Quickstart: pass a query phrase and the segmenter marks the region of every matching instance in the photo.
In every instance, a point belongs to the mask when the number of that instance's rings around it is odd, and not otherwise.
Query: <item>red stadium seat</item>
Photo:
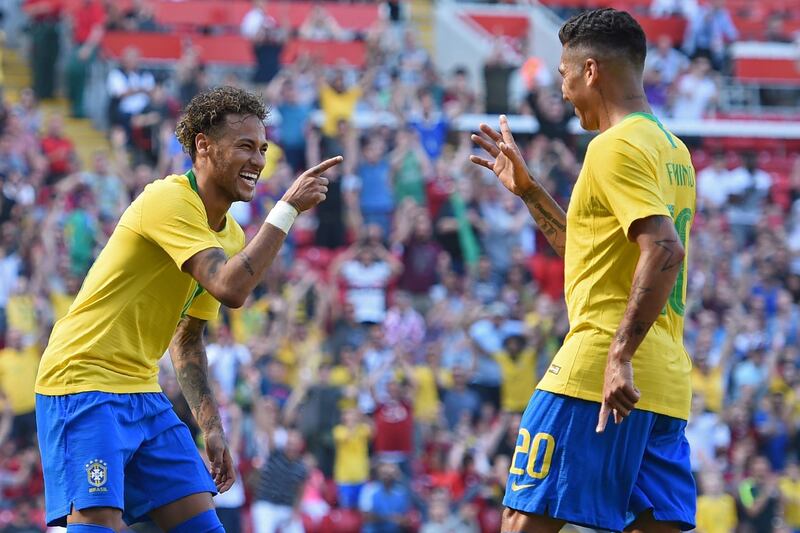
[[[790,84],[795,85],[800,84],[800,62],[791,59],[777,58],[773,59],[760,57],[741,57],[734,60],[734,70],[736,78],[744,81],[763,82],[778,84]]]
[[[171,34],[136,33],[113,31],[106,33],[103,39],[101,48],[106,57],[116,59],[120,57],[126,48],[131,47],[138,49],[143,59],[150,61],[156,60],[161,61],[173,61],[181,57],[182,44],[179,36]]]
[[[349,42],[313,41],[294,40],[289,42],[284,48],[280,61],[285,64],[294,62],[300,55],[308,55],[327,65],[334,65],[342,63],[362,68],[366,61],[366,48],[364,42],[353,41]]]
[[[686,20],[681,17],[657,18],[646,16],[637,16],[637,20],[644,30],[648,40],[653,42],[663,35],[669,36],[674,46],[679,44],[683,41],[686,25]]]
[[[323,519],[321,529],[327,533],[360,533],[362,522],[360,511],[345,509],[336,509]]]
[[[250,65],[254,64],[252,45],[248,40],[238,35],[225,35],[209,36],[199,35],[192,38],[193,44],[197,46],[201,59],[205,62],[219,64],[244,65]]]
[[[474,13],[467,13],[466,17],[471,21],[479,26],[491,35],[500,36],[506,36],[516,38],[520,38],[526,36],[529,30],[529,20],[527,16],[506,13],[502,14]]]

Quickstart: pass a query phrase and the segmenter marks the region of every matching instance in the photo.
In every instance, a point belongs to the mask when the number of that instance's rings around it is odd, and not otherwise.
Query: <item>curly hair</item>
[[[559,38],[563,47],[583,47],[602,53],[609,53],[625,58],[636,66],[643,67],[646,54],[646,38],[643,30],[636,20],[628,13],[611,8],[604,8],[583,12],[572,17],[563,24],[559,31]]]
[[[177,125],[175,133],[185,152],[189,154],[194,163],[196,155],[195,137],[200,133],[212,136],[219,133],[221,127],[225,125],[225,117],[231,114],[237,114],[245,116],[256,116],[262,121],[266,119],[268,112],[263,102],[255,95],[239,88],[228,86],[222,86],[198,94],[191,99]]]

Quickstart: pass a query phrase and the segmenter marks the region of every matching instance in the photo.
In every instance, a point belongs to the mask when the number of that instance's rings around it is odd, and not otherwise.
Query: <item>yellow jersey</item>
[[[800,480],[794,480],[789,477],[782,477],[779,481],[779,488],[783,497],[784,505],[783,504],[784,518],[787,525],[794,530],[800,529]]]
[[[602,386],[609,347],[626,309],[634,273],[640,254],[638,245],[627,238],[633,221],[655,215],[671,217],[686,251],[686,257],[667,303],[633,357],[634,380],[642,395],[636,408],[683,419],[688,419],[691,396],[691,362],[683,344],[684,307],[686,293],[689,234],[695,210],[695,174],[688,149],[653,116],[645,113],[634,113],[596,137],[589,144],[584,164],[574,188],[567,213],[565,264],[565,295],[570,325],[570,332],[538,386],[542,390],[597,402],[602,401]]]
[[[123,214],[111,237],[88,273],[80,290],[65,316],[56,323],[41,362],[35,392],[47,395],[60,395],[91,391],[118,393],[158,392],[158,362],[166,350],[180,318],[185,314],[204,320],[211,320],[217,315],[220,304],[189,275],[181,270],[182,264],[197,253],[210,248],[222,248],[230,258],[244,247],[245,233],[229,213],[223,230],[216,233],[209,227],[206,210],[196,190],[194,174],[185,175],[173,175],[149,184]]]
[[[527,406],[536,386],[536,369],[537,359],[535,351],[527,347],[514,359],[504,350],[493,355],[500,369],[502,378],[501,387],[501,408],[505,411],[515,413],[522,413]]]
[[[40,360],[38,347],[31,346],[20,350],[9,348],[0,350],[0,388],[7,398],[14,414],[19,415],[34,411],[35,405],[34,385]]]
[[[338,134],[338,125],[341,120],[349,121],[351,120],[358,102],[362,94],[362,89],[358,86],[354,86],[340,93],[335,90],[327,84],[323,84],[320,89],[319,95],[320,106],[325,116],[322,131],[325,136],[334,137]]]
[[[733,497],[727,494],[722,494],[717,496],[705,495],[699,496],[697,500],[696,523],[698,533],[730,533],[734,531],[738,523],[736,505]]]
[[[369,478],[369,460],[368,443],[371,431],[368,425],[361,423],[350,429],[344,425],[338,425],[333,428],[333,435],[336,451],[334,470],[334,478],[337,483],[344,484],[356,484],[366,482]]]

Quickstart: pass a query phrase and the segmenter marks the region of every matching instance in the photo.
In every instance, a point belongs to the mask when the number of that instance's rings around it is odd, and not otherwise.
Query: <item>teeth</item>
[[[255,173],[243,172],[239,174],[241,175],[240,176],[244,178],[244,179],[253,180],[253,181],[257,179],[257,175]]]

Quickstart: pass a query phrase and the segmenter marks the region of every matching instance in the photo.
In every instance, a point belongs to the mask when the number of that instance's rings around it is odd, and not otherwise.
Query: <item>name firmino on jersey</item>
[[[667,174],[671,185],[695,187],[694,172],[691,166],[674,163],[666,163]]]

